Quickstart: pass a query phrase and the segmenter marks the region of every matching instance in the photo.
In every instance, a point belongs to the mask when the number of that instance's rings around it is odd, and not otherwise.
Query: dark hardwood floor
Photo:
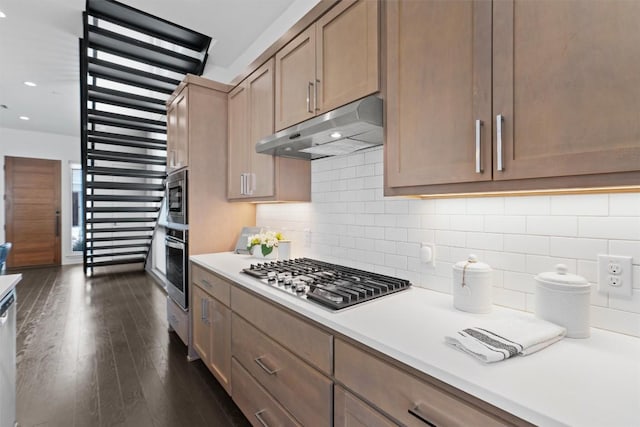
[[[17,287],[18,308],[17,339],[17,416],[20,427],[42,426],[81,427],[104,426],[189,426],[245,426],[250,424],[201,361],[187,362],[186,347],[174,333],[167,330],[165,293],[143,272],[128,272],[112,273],[86,278],[80,265],[22,270],[23,280]]]

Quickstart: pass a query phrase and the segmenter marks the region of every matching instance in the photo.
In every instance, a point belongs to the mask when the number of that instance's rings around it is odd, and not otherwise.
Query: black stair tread
[[[85,199],[88,201],[99,202],[143,202],[147,203],[152,202],[160,202],[163,200],[163,196],[150,196],[128,195],[85,195]]]
[[[86,188],[101,189],[110,189],[138,191],[164,191],[165,189],[163,184],[138,183],[124,182],[96,181],[86,182]]]
[[[211,41],[210,37],[146,13],[115,1],[93,0],[87,0],[87,12],[91,15],[95,17],[108,20],[115,23],[176,44],[198,51],[206,51]]]
[[[91,218],[86,220],[87,223],[143,223],[156,222],[157,218],[153,217],[119,217],[115,218]]]
[[[151,144],[166,145],[166,140],[146,137],[131,135],[107,132],[94,130],[88,130],[87,135],[92,138],[113,139],[125,141],[146,143]]]
[[[123,57],[182,74],[192,73],[197,74],[200,70],[200,59],[189,56],[126,36],[122,34],[92,25],[87,25],[87,31],[88,47],[94,49]]]
[[[104,250],[123,249],[127,248],[150,247],[151,243],[141,243],[137,244],[133,243],[135,244],[124,244],[112,245],[96,246],[88,245],[86,246],[87,250],[96,251]]]
[[[158,145],[153,145],[145,143],[132,142],[114,139],[109,138],[93,137],[89,136],[86,140],[90,143],[129,147],[134,148],[151,149],[155,150],[166,151],[166,144]]]
[[[95,228],[91,228],[86,230],[87,233],[105,233],[109,232],[109,233],[132,232],[149,231],[153,231],[155,227],[151,226],[141,226],[137,227],[111,227]]]
[[[166,176],[166,172],[159,170],[134,169],[124,168],[97,167],[87,167],[87,174],[90,175],[111,176],[132,177],[155,179],[164,179]]]
[[[95,160],[105,160],[123,162],[146,164],[165,165],[166,163],[166,157],[160,156],[156,156],[144,154],[128,153],[103,150],[87,150],[87,158]]]
[[[98,102],[133,109],[164,115],[166,114],[165,101],[161,99],[143,96],[111,89],[99,87],[94,85],[89,85],[87,93],[89,101]]]
[[[106,253],[94,254],[96,253],[87,254],[87,257],[92,258],[116,257],[120,256],[143,255],[147,256],[145,255],[149,252],[146,250],[142,251],[137,251],[115,252]]]
[[[105,242],[117,241],[136,240],[149,240],[153,237],[150,235],[136,235],[132,236],[122,236],[100,237],[94,237],[85,239],[86,243]]]
[[[111,207],[86,207],[85,210],[86,212],[95,213],[124,213],[157,212],[160,210],[160,206],[138,206],[130,207],[116,206]]]
[[[104,261],[93,261],[87,260],[86,267],[95,267],[108,266],[126,264],[140,263],[144,263],[147,257],[136,257],[134,258],[122,258],[114,260]]]
[[[157,120],[132,116],[121,114],[91,109],[87,110],[87,119],[89,123],[103,124],[104,125],[146,131],[151,132],[166,133],[166,121],[162,120]]]
[[[140,70],[100,59],[92,58],[88,58],[88,73],[95,77],[104,79],[136,87],[148,89],[160,93],[171,94],[180,83],[180,80],[174,79],[164,76]]]

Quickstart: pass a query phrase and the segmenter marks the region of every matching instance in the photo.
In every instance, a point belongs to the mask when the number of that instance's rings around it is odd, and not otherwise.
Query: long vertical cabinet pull
[[[503,158],[503,149],[502,132],[502,128],[504,117],[501,113],[496,116],[496,128],[497,150],[497,171],[504,171]]]
[[[201,319],[203,322],[204,323],[206,319],[205,314],[205,299],[203,298],[201,298]]]
[[[481,130],[483,123],[481,120],[477,119],[475,122],[475,173],[481,173],[483,172],[481,152]]]
[[[306,101],[307,105],[307,112],[312,113],[313,113],[313,110],[311,108],[311,89],[314,84],[314,83],[310,81],[308,82],[307,91],[307,97]]]
[[[245,175],[243,172],[240,176],[240,195],[245,195]]]
[[[248,194],[252,196],[256,188],[256,174],[254,173],[249,173],[248,176],[249,185]]]
[[[314,111],[318,111],[319,110],[318,105],[318,87],[320,83],[320,79],[316,79],[314,85]]]

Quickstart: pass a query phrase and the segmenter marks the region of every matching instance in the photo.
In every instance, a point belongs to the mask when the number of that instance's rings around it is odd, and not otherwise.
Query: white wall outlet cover
[[[420,262],[428,264],[435,267],[435,243],[422,242],[420,246]]]
[[[598,254],[598,280],[599,292],[607,294],[612,297],[630,298],[632,295],[632,285],[633,281],[632,272],[632,257],[628,256],[621,256],[605,254]]]

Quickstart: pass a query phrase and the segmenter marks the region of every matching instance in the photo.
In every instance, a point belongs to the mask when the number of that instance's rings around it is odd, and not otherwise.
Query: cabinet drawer
[[[192,281],[209,294],[224,304],[228,306],[230,305],[230,289],[231,287],[229,283],[214,274],[195,264],[192,264],[192,268],[191,272],[192,276]]]
[[[288,427],[291,426],[299,426],[299,424],[266,392],[234,358],[232,364],[233,399],[253,426],[258,427],[265,427],[263,425]]]
[[[297,357],[270,339],[243,319],[234,313],[232,317],[232,354],[264,388],[295,416],[303,425],[314,426],[331,425],[332,415],[332,381],[305,363]],[[237,393],[234,387],[233,394]]]
[[[425,426],[430,424],[438,426],[467,426],[471,425],[494,426],[510,425],[505,421],[501,420],[445,391],[423,381],[398,368],[387,363],[378,358],[340,340],[335,341],[335,378],[348,388],[359,394],[400,422],[409,426]],[[426,422],[421,421],[419,417],[423,418]]]
[[[335,398],[334,403],[334,427],[394,427],[397,425],[389,420],[373,408],[341,387],[336,385],[334,393]]]
[[[234,286],[232,290],[232,310],[237,313],[262,330],[268,332],[269,336],[306,361],[328,375],[332,375],[332,348],[333,336],[292,315],[285,312],[275,306],[260,299]]]
[[[173,328],[176,333],[185,344],[188,344],[188,312],[183,311],[171,298],[167,296],[167,316],[168,322],[171,328]]]

